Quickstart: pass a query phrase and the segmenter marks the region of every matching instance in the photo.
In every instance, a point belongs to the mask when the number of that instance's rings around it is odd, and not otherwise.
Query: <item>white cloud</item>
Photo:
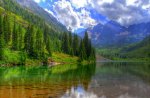
[[[104,15],[110,19],[116,21],[125,26],[127,26],[133,24],[144,22],[150,21],[150,13],[148,9],[150,8],[150,0],[95,0],[93,1],[91,0],[92,7],[98,11],[100,13]]]
[[[96,11],[110,19],[115,21],[125,26],[127,26],[133,24],[144,22],[146,22],[150,21],[150,0],[70,0],[71,3],[75,8],[79,9],[77,8],[87,8],[92,6],[92,8],[96,10]]]
[[[45,2],[45,0],[33,0],[38,3],[43,2]]]
[[[90,16],[90,12],[84,9],[83,8],[79,14],[78,12],[79,19],[80,17],[81,24],[83,24],[83,27],[87,27],[85,28],[91,27],[97,24],[96,20],[92,19]]]
[[[70,2],[65,0],[60,0],[62,1],[55,2],[55,4],[53,6],[54,11],[56,14],[57,19],[63,24],[67,26],[68,29],[72,28],[70,29],[75,30],[79,28],[83,28],[95,25],[96,23],[96,21],[90,17],[90,12],[86,11],[88,10],[82,9],[81,11],[77,12],[75,11]]]
[[[76,8],[79,8],[87,6],[89,3],[89,1],[87,0],[70,0],[71,4]]]
[[[54,16],[62,23],[68,28],[72,28],[74,30],[78,28],[84,28],[95,25],[97,23],[95,19],[91,18],[91,14],[88,10],[94,9],[95,10],[107,18],[111,20],[113,20],[123,25],[123,26],[127,26],[133,24],[150,21],[150,0],[57,0],[59,1],[52,0],[48,0],[48,2],[55,2],[53,6],[53,11],[51,11],[47,9],[44,9]],[[37,2],[41,2],[46,0],[34,0]]]

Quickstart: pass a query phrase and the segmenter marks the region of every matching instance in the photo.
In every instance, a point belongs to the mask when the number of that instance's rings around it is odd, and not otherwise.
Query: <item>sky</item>
[[[67,27],[67,28],[72,30],[73,31],[83,28],[87,28],[92,27],[98,24],[99,23],[104,24],[111,20],[112,20],[119,23],[123,26],[124,26],[128,27],[129,25],[141,23],[150,21],[150,0],[33,0],[36,2],[42,7],[49,13],[52,15],[59,21]]]

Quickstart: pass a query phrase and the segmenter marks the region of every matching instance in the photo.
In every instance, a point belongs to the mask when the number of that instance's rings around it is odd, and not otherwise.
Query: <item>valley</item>
[[[0,0],[0,80],[0,98],[149,98],[150,96],[150,21],[150,0],[70,0]]]

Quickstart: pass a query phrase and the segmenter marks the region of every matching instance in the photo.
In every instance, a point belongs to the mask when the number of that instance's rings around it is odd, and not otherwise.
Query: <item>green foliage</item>
[[[81,58],[81,60],[85,59],[83,60],[95,60],[96,59],[95,56],[95,50],[92,46],[91,42],[88,36],[88,33],[86,32],[84,37],[82,42],[82,40],[81,39],[80,47],[81,51],[80,49],[80,55],[82,59]],[[82,55],[81,56],[81,54],[82,54]]]
[[[77,35],[75,34],[74,33],[73,43],[73,47],[74,55],[78,56],[79,54],[79,39]]]
[[[71,64],[69,63],[77,63],[77,62],[79,58],[75,56],[72,56],[62,53],[54,52],[52,55],[52,59],[56,62],[67,63]]]
[[[79,52],[79,56],[81,61],[87,59],[86,50],[84,44],[84,43],[81,39],[79,50],[80,48]]]
[[[43,34],[41,30],[38,30],[36,34],[36,39],[35,37],[36,40],[35,45],[35,49],[36,57],[39,58],[43,58],[44,56],[44,45],[45,47],[44,43]]]
[[[22,52],[18,51],[13,51],[13,53],[10,49],[6,48],[3,50],[3,61],[5,61],[5,63],[14,64],[14,65],[19,64],[24,64],[24,63],[26,59],[26,54]]]
[[[117,48],[98,49],[97,48],[97,53],[107,58],[114,60],[131,60],[142,61],[140,60],[149,61],[150,59],[150,50],[149,52],[150,48],[150,43],[149,45],[150,40],[150,36],[147,37],[142,41],[138,43],[126,46],[119,48],[115,49]]]
[[[6,13],[6,15],[4,15],[3,22],[3,30],[2,28],[4,35],[5,43],[8,44],[9,44],[9,43],[11,39],[11,34],[10,21],[9,17]]]
[[[81,57],[81,61],[82,60],[94,59],[94,50],[91,44],[91,42],[88,38],[88,35],[85,35],[85,37],[83,40],[76,35],[77,34],[73,34],[70,32],[63,32],[65,33],[56,32],[56,30],[45,22],[45,21],[27,10],[23,8],[22,8],[16,3],[10,0],[3,0],[0,4],[3,8],[0,7],[0,60],[5,62],[8,57],[8,62],[6,63],[14,63],[12,62],[20,63],[20,61],[27,62],[23,60],[27,57],[29,59],[33,59],[46,61],[48,57],[52,56],[53,52],[61,52],[67,54],[72,56],[70,57],[74,57],[76,56]],[[80,47],[82,51],[78,51]],[[9,55],[13,55],[11,56],[9,58]],[[76,60],[78,59],[72,61],[78,61]],[[3,50],[6,49],[5,51]]]
[[[16,22],[14,18],[14,25],[12,35],[12,49],[15,50],[19,50],[19,33],[17,28],[16,27]],[[21,31],[21,33],[22,33],[22,32]]]
[[[52,47],[50,39],[50,38],[49,36],[47,43],[46,44],[46,48],[49,54],[49,56],[52,56],[52,51],[51,47]]]
[[[0,60],[3,60],[3,56],[4,44],[4,39],[3,30],[1,29],[3,29],[2,25],[3,27],[2,20],[2,16],[0,14]]]
[[[62,51],[65,53],[69,54],[70,50],[68,49],[70,49],[69,44],[69,37],[67,33],[66,32],[63,34],[62,41]]]

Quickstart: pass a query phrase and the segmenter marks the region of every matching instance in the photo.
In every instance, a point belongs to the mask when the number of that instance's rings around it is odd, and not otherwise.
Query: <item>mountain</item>
[[[42,26],[46,23],[49,27],[53,29],[53,31],[58,32],[62,32],[67,31],[66,27],[57,21],[52,15],[48,13],[43,9],[39,6],[38,5],[38,4],[31,0],[1,0],[0,5],[2,7],[6,10],[12,12],[17,15],[21,16],[21,17],[35,25]],[[41,23],[42,22],[44,23]]]
[[[108,58],[112,60],[127,60],[131,61],[129,60],[133,61],[138,60],[136,61],[140,60],[149,61],[150,59],[150,35],[148,36],[141,41],[140,42],[127,45],[125,45],[121,47],[113,48],[115,47],[107,47],[97,48],[97,53],[106,58]]]
[[[46,21],[47,21],[47,23],[51,25],[52,26],[54,26],[52,27],[58,30],[58,31],[65,32],[67,31],[67,29],[64,25],[57,21],[57,19],[52,15],[47,12],[36,3],[32,0],[14,0],[16,1],[22,6],[25,8],[26,8],[36,14],[41,17]]]
[[[132,37],[133,37],[134,40],[132,41],[137,42],[143,40],[146,36],[150,35],[150,22],[146,23],[135,24],[128,27],[128,32],[130,32]]]
[[[147,36],[150,35],[150,22],[148,23],[144,23],[132,25],[128,27],[121,26],[119,23],[112,21],[107,22],[109,23],[103,24],[105,25],[98,23],[100,24],[98,24],[92,28],[88,28],[86,31],[87,31],[92,41],[93,45],[95,45],[97,47],[108,47],[113,46],[118,47],[138,42],[142,40]],[[82,38],[85,31],[83,32],[80,32],[79,34]]]
[[[38,15],[31,10],[17,3],[16,1],[12,0],[1,0],[0,4],[0,66],[2,65],[1,64],[18,65],[26,65],[35,64],[40,65],[42,64],[51,65],[51,62],[67,62],[66,59],[72,62],[81,62],[84,60],[95,60],[95,50],[92,46],[90,41],[88,38],[88,33],[82,41],[77,35],[70,32],[56,31],[59,29],[59,25],[55,27],[52,25],[48,24],[48,22],[39,15]],[[62,58],[63,55],[63,59],[59,60],[54,58]],[[34,6],[38,7],[33,1]],[[79,52],[79,48],[80,46],[80,50]],[[40,6],[39,9],[40,11]]]
[[[125,47],[121,49],[120,54],[123,55],[124,55],[131,58],[131,57],[138,58],[146,58],[144,57],[150,58],[150,50],[149,52],[150,48],[150,36],[145,37],[147,38],[143,38],[145,39],[140,42],[132,45],[130,45]]]

